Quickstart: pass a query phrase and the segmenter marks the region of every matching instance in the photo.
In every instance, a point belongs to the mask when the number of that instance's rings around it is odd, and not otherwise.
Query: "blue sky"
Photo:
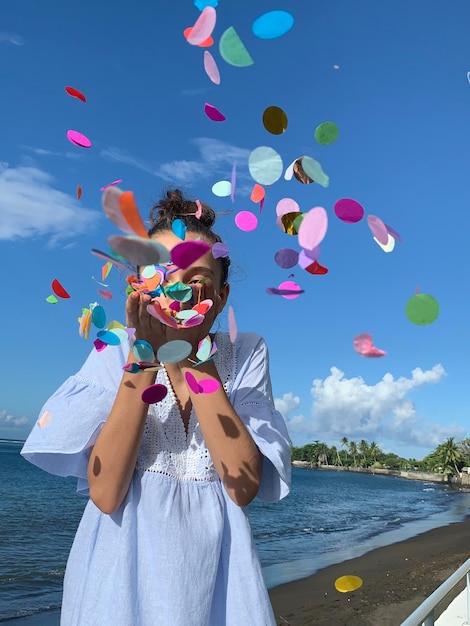
[[[194,23],[200,13],[190,0],[168,3],[65,2],[23,0],[3,7],[0,29],[1,134],[0,183],[0,247],[4,270],[0,412],[0,437],[25,438],[47,397],[85,358],[93,343],[78,336],[77,318],[84,306],[99,299],[92,276],[100,276],[102,262],[90,254],[90,248],[106,248],[107,237],[118,232],[102,213],[100,186],[122,177],[121,189],[133,190],[143,217],[167,187],[176,186],[212,205],[216,211],[234,210],[218,219],[216,228],[230,248],[233,265],[231,301],[240,330],[262,333],[269,344],[274,395],[296,446],[317,438],[337,445],[341,437],[374,440],[385,449],[420,458],[447,436],[466,437],[470,402],[468,391],[469,311],[468,266],[465,251],[469,229],[470,62],[469,7],[465,0],[454,0],[450,12],[438,1],[392,2],[336,0],[323,4],[301,1],[218,2],[213,54],[221,72],[221,85],[212,84],[203,70],[203,49],[187,44],[181,32]],[[239,210],[259,210],[248,198],[253,184],[247,165],[249,152],[262,145],[278,150],[286,167],[303,154],[317,158],[330,178],[329,188],[281,179],[269,187],[257,230],[245,234],[236,228],[233,215]],[[283,234],[275,224],[275,206],[282,197],[295,198],[303,212],[320,205],[328,211],[329,225],[319,261],[330,269],[326,276],[312,276],[298,267],[283,271],[272,259],[279,247],[298,247],[296,238]],[[335,201],[344,197],[352,197],[399,232],[405,241],[387,255],[375,244],[365,221],[355,224],[342,223],[332,211]],[[254,18],[274,9],[288,10],[296,18],[292,30],[278,39],[260,40],[250,31]],[[417,287],[439,300],[441,314],[435,323],[420,328],[405,317],[405,305]],[[227,27],[234,26],[255,61],[247,68],[230,67],[219,55],[218,40]],[[108,279],[114,300],[103,303],[109,318],[124,321],[124,281],[114,269]],[[284,109],[290,122],[284,135],[270,135],[262,125],[263,110],[272,104]],[[353,352],[353,337],[367,331],[388,354],[380,359],[366,359]],[[277,286],[291,274],[306,292],[294,301],[266,294],[266,287]],[[235,160],[238,174],[235,203],[211,194],[213,183],[229,178]],[[313,137],[317,124],[333,120],[341,131],[336,143],[320,147]],[[56,277],[73,296],[54,305],[46,303]],[[88,150],[71,145],[65,135],[72,128],[90,137],[94,146]],[[228,119],[222,123],[211,122],[204,114],[205,101],[217,106]],[[86,104],[65,94],[66,84],[80,89],[89,100]],[[75,198],[78,183],[84,190],[80,202]]]

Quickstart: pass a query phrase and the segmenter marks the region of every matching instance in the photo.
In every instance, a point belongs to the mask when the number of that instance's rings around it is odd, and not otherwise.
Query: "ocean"
[[[358,556],[376,547],[396,542],[430,529],[464,519],[470,511],[470,495],[451,490],[446,486],[383,476],[293,468],[292,492],[287,498],[277,504],[266,504],[256,501],[250,506],[251,522],[267,585],[271,587],[309,575],[330,564]],[[0,623],[19,617],[57,611],[60,606],[62,582],[67,556],[86,501],[84,497],[76,494],[75,479],[52,476],[31,465],[20,456],[21,443],[0,441]]]

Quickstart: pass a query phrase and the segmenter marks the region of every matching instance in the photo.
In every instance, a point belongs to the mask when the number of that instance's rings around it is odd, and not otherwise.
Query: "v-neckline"
[[[184,433],[184,437],[187,445],[190,440],[192,433],[193,421],[195,414],[194,407],[191,401],[191,407],[187,424],[185,422],[182,415],[178,399],[174,389],[169,375],[163,363],[162,365],[163,369],[162,369],[164,376],[166,385],[172,401],[176,413],[178,418],[178,421],[181,426]]]

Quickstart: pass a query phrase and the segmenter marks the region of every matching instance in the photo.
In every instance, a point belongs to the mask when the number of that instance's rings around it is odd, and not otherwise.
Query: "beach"
[[[306,626],[311,624],[329,626],[398,626],[445,580],[470,556],[470,517],[463,521],[434,529],[404,541],[370,551],[362,556],[327,567],[306,578],[272,588],[270,594],[278,626]],[[59,613],[54,611],[15,619],[3,623],[12,626],[59,626]],[[357,591],[343,594],[336,591],[333,583],[338,577],[351,574],[363,578],[363,586]],[[436,618],[465,586],[464,579],[437,611]],[[254,624],[246,626],[264,626]]]
[[[443,582],[463,563],[470,557],[470,517],[463,521],[437,528],[404,541],[370,551],[362,556],[327,567],[306,578],[272,588],[270,594],[278,626],[305,626],[311,624],[329,626],[398,626]],[[363,586],[353,593],[341,593],[336,591],[334,583],[337,578],[346,575],[356,575],[363,579]],[[436,612],[436,618],[449,603],[465,586],[465,578]]]

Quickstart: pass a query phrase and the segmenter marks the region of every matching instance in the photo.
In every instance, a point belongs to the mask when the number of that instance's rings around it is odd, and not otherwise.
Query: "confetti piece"
[[[147,230],[140,216],[138,208],[135,202],[134,195],[131,191],[126,191],[120,193],[119,200],[119,205],[125,220],[132,230],[134,234],[144,238],[148,238]],[[114,186],[105,191],[105,195],[112,189],[116,189]]]
[[[106,290],[98,289],[97,291],[100,296],[109,301],[110,300],[113,298],[113,294],[108,290]]]
[[[261,202],[264,199],[265,195],[265,190],[262,186],[257,183],[253,186],[253,187],[250,198],[252,202],[257,203]]]
[[[267,146],[261,146],[255,149],[250,153],[248,163],[250,174],[255,181],[262,185],[270,185],[276,182],[281,177],[283,170],[283,164],[281,156],[273,149]]]
[[[198,45],[205,41],[212,33],[215,27],[217,15],[215,8],[211,6],[207,6],[202,11],[191,30],[187,38],[188,43],[192,45]]]
[[[158,320],[165,325],[175,329],[178,328],[178,324],[174,318],[166,314],[158,302],[154,302],[147,306],[147,312]]]
[[[222,57],[228,64],[239,67],[245,67],[254,64],[253,60],[233,27],[230,27],[225,30],[220,39],[219,44],[219,50]]]
[[[291,180],[293,176],[294,172],[294,167],[296,160],[294,160],[286,169],[284,176],[284,179],[287,180]]]
[[[329,178],[323,171],[320,163],[311,157],[305,155],[302,159],[302,167],[305,172],[315,183],[319,184],[325,188],[329,186]]]
[[[67,94],[80,100],[86,103],[86,98],[84,94],[77,89],[66,85],[65,90]]]
[[[292,27],[294,23],[294,19],[292,15],[285,11],[276,10],[268,12],[255,19],[252,25],[253,34],[259,38],[264,40],[273,39],[280,37],[287,33]]]
[[[50,411],[46,410],[41,416],[38,420],[37,423],[38,427],[43,428],[47,427],[51,422],[52,420],[52,414]]]
[[[432,323],[439,317],[439,303],[435,298],[427,294],[417,293],[409,299],[406,305],[406,309],[405,310],[407,318],[413,323],[417,325],[427,325]]]
[[[53,295],[49,295],[46,299],[47,302],[52,304],[56,304],[60,301]]]
[[[197,45],[200,47],[210,47],[214,45],[214,40],[211,35],[208,38],[199,44]],[[193,28],[189,27],[184,30],[183,34],[185,38],[186,40],[190,34]]]
[[[235,200],[236,177],[237,173],[236,168],[236,163],[235,161],[232,168],[231,179],[231,194],[230,192],[232,204]]]
[[[104,308],[100,305],[94,305],[91,310],[92,322],[97,328],[102,329],[106,326],[106,314]]]
[[[244,232],[248,232],[252,231],[256,229],[258,225],[258,219],[255,214],[249,211],[241,211],[235,215],[235,222],[238,228]]]
[[[358,576],[346,575],[348,576],[343,576],[336,579],[334,584],[337,591],[344,593],[351,592],[356,590],[360,588],[363,584],[363,580]]]
[[[357,353],[363,356],[371,358],[381,357],[387,355],[386,351],[376,348],[373,344],[373,340],[371,335],[367,333],[363,333],[356,336],[353,341],[354,349]]]
[[[195,203],[197,207],[196,214],[195,212],[195,217],[199,220],[202,214],[202,205],[200,201],[196,199]]]
[[[112,186],[115,186],[123,182],[123,180],[122,179],[118,179],[114,181],[105,185],[102,187],[100,189],[101,192],[105,191],[106,189]]]
[[[308,272],[313,275],[323,275],[327,274],[329,270],[328,269],[327,267],[322,265],[315,260],[314,262],[309,265],[306,266],[305,269]]]
[[[309,211],[301,222],[298,232],[298,236],[299,244],[302,248],[310,250],[314,249],[323,239],[325,237],[328,225],[328,218],[326,210],[322,207],[315,207]]]
[[[300,212],[300,208],[297,202],[291,198],[284,198],[279,200],[276,206],[276,215],[280,217],[285,214],[290,213]]]
[[[229,336],[232,344],[234,344],[235,343],[238,331],[233,307],[230,305],[228,308],[228,320]]]
[[[199,314],[204,315],[208,312],[213,305],[213,301],[210,299],[207,299],[203,300],[198,304],[193,307],[193,309],[199,313]]]
[[[388,233],[397,241],[401,243],[403,242],[403,240],[399,234],[391,227],[388,225],[384,223],[385,226]]]
[[[280,108],[276,106],[271,106],[266,108],[263,114],[262,120],[265,128],[268,132],[272,134],[277,135],[283,134],[286,130],[288,125],[288,119],[286,113]]]
[[[360,221],[364,216],[364,210],[361,204],[355,200],[348,198],[344,198],[337,201],[334,206],[334,211],[338,218],[347,223],[355,223]]]
[[[312,178],[307,175],[302,165],[302,161],[303,157],[302,157],[294,161],[293,166],[293,174],[296,179],[303,184],[311,184],[314,182]]]
[[[102,204],[104,212],[108,219],[116,225],[121,230],[129,234],[135,234],[131,227],[124,216],[120,204],[120,200],[121,196],[124,192],[120,189],[114,186],[106,189],[103,194],[102,199]]]
[[[103,265],[101,273],[102,279],[102,281],[106,280],[112,268],[112,263],[108,262]]]
[[[132,350],[134,357],[139,361],[154,361],[154,351],[152,345],[148,342],[144,340],[135,340]]]
[[[225,258],[229,256],[229,250],[227,246],[222,242],[217,242],[212,245],[212,254],[214,259],[223,258]]]
[[[172,340],[162,345],[157,352],[157,359],[162,363],[176,363],[184,360],[192,353],[192,345],[188,341],[182,340]]]
[[[395,240],[388,232],[388,239],[387,244],[383,244],[375,237],[373,238],[374,240],[384,252],[389,253],[393,251],[395,247]]]
[[[117,346],[121,344],[121,340],[114,332],[107,330],[100,330],[97,334],[97,338],[103,343],[113,346]]]
[[[191,298],[193,294],[192,287],[186,284],[179,281],[169,286],[163,288],[165,295],[170,298],[179,302],[188,302]]]
[[[77,199],[80,200],[82,196],[82,187],[79,185],[77,185]]]
[[[265,290],[270,295],[279,295],[284,297],[287,299],[292,299],[297,297],[305,292],[297,284],[290,281],[286,281],[280,284],[278,288],[270,287]]]
[[[316,140],[320,145],[328,145],[334,142],[338,138],[339,132],[338,126],[332,122],[325,122],[316,127],[314,135]]]
[[[101,339],[97,338],[93,341],[93,344],[97,352],[100,352],[106,348],[108,344],[102,341]]]
[[[298,235],[298,226],[304,214],[297,212],[292,213],[287,213],[283,215],[279,218],[280,220],[281,226],[285,233],[291,235]]]
[[[172,225],[172,230],[175,235],[180,239],[184,240],[186,235],[187,229],[186,224],[180,219],[178,218],[173,220]]]
[[[167,396],[168,390],[166,386],[158,383],[148,387],[142,392],[141,397],[143,402],[147,404],[153,404],[157,403],[161,401]]]
[[[170,253],[164,246],[157,241],[152,239],[139,237],[134,235],[116,235],[108,238],[108,243],[113,252],[121,256],[135,266],[167,263],[170,259]]]
[[[288,269],[294,267],[298,262],[299,258],[299,254],[296,250],[288,248],[284,248],[277,251],[274,256],[274,260],[278,266],[284,269]]]
[[[208,103],[205,103],[204,110],[208,118],[216,122],[221,122],[226,120],[226,118],[220,110],[215,107],[215,106]]]
[[[66,299],[70,298],[70,295],[61,284],[57,279],[54,279],[51,285],[52,289],[56,296],[60,297],[61,298]]]
[[[210,52],[206,50],[204,53],[204,68],[206,73],[209,78],[214,84],[219,85],[221,81],[220,74],[217,64],[214,58]]]
[[[91,141],[84,135],[74,130],[68,130],[66,135],[68,140],[75,145],[85,148],[90,148],[92,145]]]
[[[128,334],[126,330],[122,328],[115,328],[117,327],[112,328],[112,321],[108,326],[107,330],[111,333],[115,334],[118,337],[120,344],[125,344],[129,339]]]
[[[91,249],[91,253],[100,258],[122,269],[127,270],[132,270],[133,268],[128,264],[124,262],[126,260],[122,260],[102,251],[95,249]]]
[[[210,244],[199,240],[191,240],[193,241],[184,242],[175,246],[171,251],[171,260],[176,266],[182,269],[186,269],[211,249]]]
[[[384,223],[378,217],[370,214],[367,218],[367,222],[370,229],[374,237],[383,245],[387,245],[389,235],[386,227]]]
[[[208,6],[214,7],[214,8],[218,6],[219,0],[194,0],[194,5],[201,11]]]
[[[198,381],[191,372],[186,372],[185,377],[188,385],[192,392],[196,394],[208,394],[213,393],[219,389],[220,385],[219,381],[209,378]]]
[[[230,181],[219,181],[212,186],[212,193],[218,197],[226,197],[231,195],[232,186]]]

